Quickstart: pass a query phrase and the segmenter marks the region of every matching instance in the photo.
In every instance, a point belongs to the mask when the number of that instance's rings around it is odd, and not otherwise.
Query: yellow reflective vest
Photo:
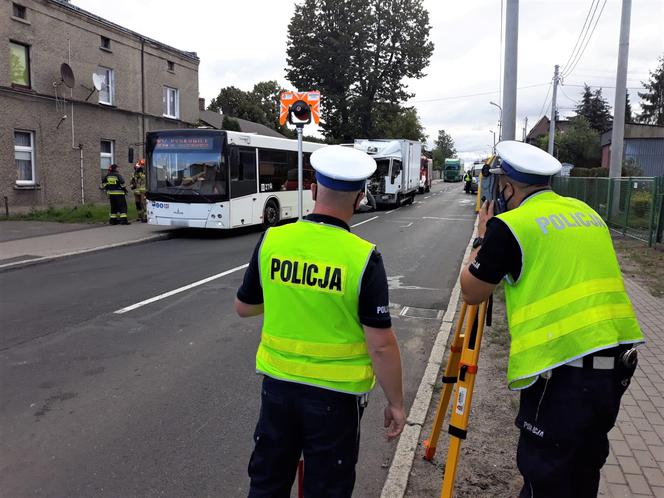
[[[362,276],[374,245],[339,227],[303,220],[295,223],[270,229],[266,232],[259,254],[260,277],[264,298],[264,320],[260,343],[256,357],[256,370],[278,379],[312,385],[337,391],[358,394],[369,392],[376,382],[367,350],[363,328],[359,320],[359,295]]]
[[[544,191],[527,198],[518,208],[498,215],[516,237],[522,251],[522,268],[518,279],[514,281],[508,276],[505,291],[511,341],[508,371],[508,381],[510,389],[521,389],[533,384],[538,374],[591,353],[620,344],[643,342],[643,336],[626,292],[608,228],[599,215],[581,200],[562,197],[551,191]]]

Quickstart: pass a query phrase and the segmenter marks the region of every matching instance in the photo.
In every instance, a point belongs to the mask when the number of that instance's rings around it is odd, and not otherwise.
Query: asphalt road
[[[248,484],[246,468],[252,445],[252,433],[258,415],[260,378],[254,372],[254,355],[259,340],[260,318],[243,320],[235,316],[231,302],[244,274],[242,269],[122,314],[114,311],[246,264],[261,231],[255,229],[232,233],[182,232],[172,239],[78,256],[0,274],[2,330],[0,337],[0,497],[192,497],[213,496],[236,497],[246,495]],[[356,215],[354,232],[376,243],[384,258],[390,283],[393,320],[402,349],[407,403],[413,400],[471,233],[474,215],[472,203],[458,184],[436,184],[431,194],[416,197],[416,204],[395,210]],[[375,390],[362,423],[362,441],[355,497],[379,497],[396,444],[384,441],[382,425],[383,393]]]

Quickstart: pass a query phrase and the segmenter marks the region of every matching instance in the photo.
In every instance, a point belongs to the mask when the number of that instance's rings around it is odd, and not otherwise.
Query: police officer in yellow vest
[[[542,150],[522,142],[506,141],[497,145],[498,167],[490,171],[498,176],[500,194],[496,202],[498,215],[494,216],[494,203],[485,203],[480,213],[478,232],[470,262],[460,275],[464,300],[472,305],[485,301],[503,277],[511,342],[507,379],[510,389],[522,391],[516,423],[521,432],[517,452],[517,464],[525,482],[519,497],[597,497],[601,469],[609,453],[607,434],[615,422],[622,397],[636,368],[636,344],[644,340],[625,289],[607,225],[595,211],[580,200],[558,196],[549,187],[550,177],[560,171],[562,164]]]
[[[375,161],[365,153],[348,147],[329,146],[316,150],[311,156],[311,163],[316,172],[316,182],[310,189],[316,205],[312,214],[295,223],[269,229],[257,246],[235,301],[236,312],[243,317],[264,314],[261,340],[256,357],[256,371],[263,375],[261,410],[254,437],[255,446],[249,465],[250,497],[289,497],[300,455],[304,457],[304,496],[308,498],[350,497],[353,490],[360,435],[360,422],[367,398],[377,378],[388,400],[384,413],[388,440],[398,437],[405,424],[400,353],[390,319],[387,279],[381,257],[374,245],[351,233],[348,224],[363,195],[365,181],[376,169]]]
[[[463,177],[464,185],[464,189],[465,193],[472,193],[472,178],[473,178],[470,172],[471,171],[466,171]]]

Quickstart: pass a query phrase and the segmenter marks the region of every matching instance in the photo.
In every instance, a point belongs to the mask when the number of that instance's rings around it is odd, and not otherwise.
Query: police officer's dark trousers
[[[309,498],[347,498],[352,495],[355,479],[355,467],[359,450],[360,422],[363,411],[357,396],[332,391],[320,388],[282,381],[265,376],[263,381],[260,417],[254,434],[255,448],[251,457],[248,470],[251,481],[249,498],[290,498],[298,462],[302,453],[305,462],[304,473],[304,497]]]
[[[614,425],[619,410],[621,397],[627,388],[635,368],[624,367],[617,361],[617,368],[604,370],[592,368],[592,357],[584,360],[584,367],[562,366],[554,369],[548,379],[540,376],[535,384],[521,392],[521,401],[516,423],[521,432],[517,452],[517,465],[525,481],[519,498],[588,498],[597,496],[601,469],[609,453],[608,433]]]

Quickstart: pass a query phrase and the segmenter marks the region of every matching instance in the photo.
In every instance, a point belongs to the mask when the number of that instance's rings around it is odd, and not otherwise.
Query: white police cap
[[[502,141],[496,145],[496,154],[501,160],[500,167],[491,169],[491,173],[503,174],[517,181],[529,184],[535,184],[546,183],[550,176],[554,175],[560,171],[562,167],[561,163],[551,155],[539,148],[523,142],[513,141]]]
[[[312,167],[316,170],[316,178],[319,183],[333,190],[354,191],[363,189],[365,180],[375,172],[376,166],[375,160],[366,153],[351,147],[332,145],[315,150],[312,154],[310,159]]]

